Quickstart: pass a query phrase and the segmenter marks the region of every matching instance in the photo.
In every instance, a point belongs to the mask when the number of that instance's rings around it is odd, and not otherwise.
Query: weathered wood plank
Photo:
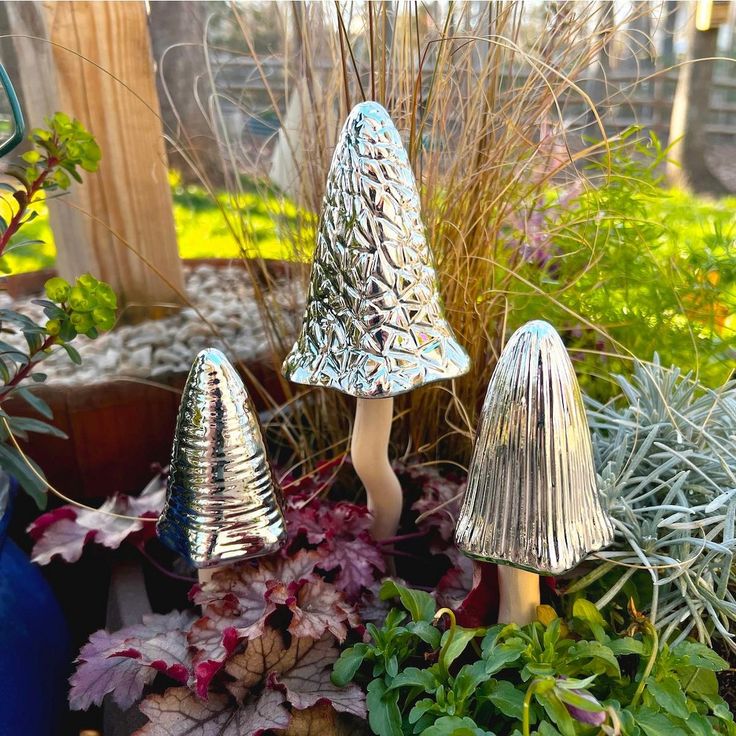
[[[156,315],[156,304],[182,302],[183,278],[177,246],[145,5],[140,1],[17,3],[12,12],[14,33],[44,37],[49,41],[19,38],[16,45],[25,62],[24,96],[33,122],[58,108],[80,119],[99,141],[103,156],[98,173],[88,176],[85,184],[53,204],[52,224],[58,249],[58,270],[62,276],[74,277],[87,270],[112,284],[126,305],[145,305],[144,313]]]
[[[95,134],[103,152],[100,170],[85,186],[88,203],[90,241],[98,266],[98,276],[112,284],[124,297],[126,303],[152,305],[161,302],[179,302],[184,288],[181,264],[178,254],[167,168],[144,2],[66,2],[46,3],[61,106],[75,115]]]
[[[18,76],[13,81],[22,91],[23,112],[29,129],[44,126],[44,120],[60,108],[52,48],[48,41],[48,31],[46,14],[41,3],[14,1],[4,3],[18,61]],[[90,236],[82,210],[85,204],[81,188],[73,187],[66,195],[49,201],[50,224],[57,241],[57,267],[69,277],[97,270],[97,263],[89,240]]]

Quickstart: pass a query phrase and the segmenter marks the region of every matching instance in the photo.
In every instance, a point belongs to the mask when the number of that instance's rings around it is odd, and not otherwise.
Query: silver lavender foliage
[[[395,396],[430,382],[462,375],[469,369],[469,357],[457,341],[444,316],[435,273],[420,214],[420,200],[410,163],[398,132],[386,110],[375,101],[356,104],[346,120],[331,162],[321,216],[305,317],[298,340],[283,364],[283,375],[297,383],[329,387],[357,397],[372,398]]]
[[[157,525],[157,533],[161,540],[195,567],[202,568],[264,555],[277,550],[286,540],[285,523],[279,501],[280,491],[270,469],[256,413],[240,377],[224,355],[216,349],[205,349],[198,354],[190,371],[181,400],[173,446],[166,504]]]
[[[456,529],[456,543],[461,550],[472,557],[518,567],[543,574],[559,575],[575,567],[589,554],[611,543],[613,539],[612,523],[602,507],[596,484],[590,433],[579,387],[571,362],[561,339],[550,324],[534,320],[516,331],[502,352],[486,394],[468,477],[468,484]]]

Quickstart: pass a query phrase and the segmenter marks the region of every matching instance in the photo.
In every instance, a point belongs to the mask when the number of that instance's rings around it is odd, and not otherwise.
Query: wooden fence
[[[608,79],[609,100],[606,105],[605,125],[609,133],[617,133],[634,124],[653,130],[662,140],[667,141],[674,96],[677,83],[677,72],[667,72],[639,81],[635,75],[613,75]],[[713,79],[706,131],[714,142],[736,144],[736,76],[730,78],[717,72]]]
[[[251,58],[220,56],[214,60],[216,88],[222,96],[226,127],[231,134],[266,137],[278,129],[278,118],[266,91],[262,75],[266,77],[282,112],[286,105],[286,100],[283,61],[265,59],[258,68]],[[607,99],[600,109],[608,134],[615,134],[634,124],[653,130],[663,141],[667,140],[673,100],[677,83],[677,70],[657,73],[643,71],[639,74],[614,72],[607,78]],[[717,70],[713,83],[706,130],[715,142],[736,144],[736,75],[729,77]],[[586,118],[586,105],[579,95],[569,95],[563,107],[566,122],[575,127],[580,127]],[[580,83],[585,88],[590,88],[592,83],[584,80]],[[432,70],[427,67],[424,78],[428,81]]]

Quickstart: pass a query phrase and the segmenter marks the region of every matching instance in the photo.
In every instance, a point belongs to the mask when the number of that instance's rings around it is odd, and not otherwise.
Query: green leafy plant
[[[606,380],[606,372],[631,373],[630,356],[649,356],[656,345],[666,363],[696,367],[705,383],[713,387],[727,380],[733,367],[733,349],[736,345],[736,327],[729,308],[736,296],[736,272],[733,267],[736,224],[728,207],[712,206],[695,216],[696,201],[662,190],[660,171],[668,153],[651,131],[645,136],[633,127],[611,142],[611,157],[593,161],[586,166],[587,185],[556,185],[533,203],[525,214],[513,216],[508,245],[523,263],[518,271],[530,286],[514,290],[513,327],[543,313],[563,334],[576,362],[585,390],[600,398],[609,398],[616,387]]]
[[[664,641],[678,642],[691,634],[708,643],[715,632],[733,647],[732,631],[736,616],[734,569],[736,497],[736,382],[712,391],[690,374],[682,375],[678,369],[663,367],[656,356],[652,364],[636,363],[632,379],[618,377],[622,398],[603,404],[589,399],[589,416],[598,474],[617,532],[614,546],[601,554],[602,559],[591,572],[567,587],[573,596],[584,590],[601,607],[612,604],[614,616],[619,615],[630,596],[647,608]]]
[[[57,348],[65,350],[71,360],[80,364],[80,355],[71,343],[81,333],[92,339],[114,326],[117,305],[115,294],[110,286],[85,273],[73,285],[59,277],[50,278],[45,285],[46,299],[36,301],[43,309],[46,320],[43,324],[20,312],[10,309],[0,309],[0,380],[0,467],[15,477],[41,508],[45,507],[45,484],[42,471],[18,449],[14,441],[16,437],[26,439],[30,431],[64,437],[63,433],[46,422],[35,418],[10,416],[5,402],[12,397],[22,398],[45,419],[52,419],[51,408],[25,385],[29,381],[41,384],[47,376],[37,368]],[[100,158],[100,151],[93,137],[80,122],[58,112],[47,121],[48,129],[33,129],[30,138],[35,147],[22,155],[22,163],[11,165],[6,171],[18,184],[1,183],[3,194],[0,215],[0,271],[10,271],[2,258],[14,249],[39,244],[23,238],[19,231],[35,219],[39,202],[48,194],[62,192],[70,187],[72,179],[81,182],[80,170],[95,172]]]
[[[632,606],[629,626],[623,634],[613,632],[595,606],[583,598],[576,599],[570,619],[562,621],[549,606],[540,607],[539,620],[526,626],[496,625],[486,630],[457,627],[450,609],[437,610],[432,596],[388,581],[379,592],[383,599],[397,598],[401,606],[391,610],[381,627],[367,625],[368,640],[355,644],[343,652],[333,668],[333,683],[342,687],[355,679],[366,684],[370,728],[379,736],[422,734],[426,736],[504,736],[513,734],[551,736],[601,733],[634,736],[736,733],[732,715],[719,695],[715,672],[727,668],[727,663],[702,644],[689,641],[660,648],[656,628]],[[447,616],[450,626],[440,633],[438,622]]]

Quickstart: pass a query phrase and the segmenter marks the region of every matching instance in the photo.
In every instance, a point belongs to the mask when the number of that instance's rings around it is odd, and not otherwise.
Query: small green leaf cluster
[[[49,319],[44,327],[48,334],[57,337],[62,344],[74,339],[79,334],[83,334],[92,339],[96,338],[99,334],[112,328],[115,322],[117,304],[116,295],[109,285],[88,274],[84,274],[78,278],[73,286],[63,278],[55,277],[46,282],[45,287],[47,299],[38,301],[44,308],[44,312]]]
[[[91,173],[97,170],[101,156],[100,149],[94,138],[79,121],[61,112],[57,113],[47,120],[47,128],[35,128],[29,137],[36,147],[22,156],[27,165],[24,173],[28,181],[37,180],[46,169],[53,169],[44,179],[43,188],[47,190],[54,189],[67,190],[71,184],[71,178],[81,183],[81,177],[78,168]]]
[[[695,367],[704,383],[714,388],[729,378],[733,365],[732,351],[736,346],[736,319],[733,308],[736,291],[736,232],[732,201],[706,203],[680,192],[661,189],[661,172],[668,153],[653,133],[633,127],[615,138],[605,156],[590,160],[585,169],[586,187],[566,184],[552,187],[546,196],[530,204],[528,213],[506,235],[511,253],[531,254],[517,269],[510,328],[542,315],[562,333],[576,361],[576,368],[584,389],[605,403],[617,387],[600,378],[602,365],[607,373],[630,374],[629,360],[616,356],[625,353],[648,358],[655,345],[666,363]]]
[[[1,404],[12,395],[21,398],[46,419],[52,419],[52,412],[47,404],[22,384],[28,380],[38,384],[44,382],[47,376],[36,369],[58,344],[75,364],[81,364],[81,357],[71,342],[81,333],[92,339],[112,327],[115,321],[116,297],[110,286],[85,273],[78,278],[73,286],[63,278],[55,277],[48,280],[45,285],[47,299],[35,300],[43,309],[48,319],[44,326],[27,316],[12,310],[0,310],[0,332],[21,332],[26,342],[25,349],[0,339],[0,449],[0,467],[13,475],[42,509],[45,505],[45,484],[41,470],[28,457],[23,457],[10,441],[10,434],[25,440],[29,432],[42,433],[64,438],[64,433],[45,421],[32,418],[10,416]]]
[[[454,614],[446,608],[437,612],[432,596],[387,581],[381,590],[382,599],[398,598],[400,606],[391,610],[381,627],[367,625],[368,639],[345,650],[333,667],[333,682],[341,686],[355,680],[366,685],[370,727],[377,736],[417,735],[430,736],[585,736],[595,734],[634,736],[705,736],[709,734],[736,734],[733,718],[725,702],[719,696],[715,673],[728,664],[704,645],[688,641],[659,650],[656,632],[642,616],[622,635],[613,634],[594,605],[582,598],[576,601],[572,617],[564,622],[548,607],[540,607],[540,620],[526,626],[496,625],[488,629],[468,629],[455,625]],[[441,633],[437,620],[447,614],[452,624]]]
[[[27,439],[29,432],[44,433],[62,437],[66,436],[46,421],[9,415],[4,402],[13,395],[22,399],[45,419],[53,419],[48,405],[24,385],[27,381],[42,383],[47,377],[37,367],[58,345],[65,350],[73,362],[81,364],[81,356],[70,343],[80,334],[94,339],[102,332],[112,328],[115,321],[116,297],[111,287],[88,274],[84,274],[72,285],[60,277],[50,279],[45,285],[46,299],[35,301],[42,306],[47,320],[43,325],[20,313],[9,309],[0,310],[0,333],[22,335],[27,345],[21,347],[16,340],[0,340],[0,468],[15,477],[41,508],[45,508],[47,487],[42,470],[15,445],[14,438]],[[4,211],[11,213],[8,219],[0,215],[0,272],[10,272],[1,255],[13,249],[39,243],[18,237],[22,228],[38,215],[34,204],[50,191],[68,189],[72,179],[82,181],[78,170],[96,171],[100,157],[99,148],[91,135],[79,122],[60,112],[47,121],[48,129],[34,129],[30,137],[35,148],[23,155],[23,165],[11,165],[5,172],[18,183],[0,182]]]

